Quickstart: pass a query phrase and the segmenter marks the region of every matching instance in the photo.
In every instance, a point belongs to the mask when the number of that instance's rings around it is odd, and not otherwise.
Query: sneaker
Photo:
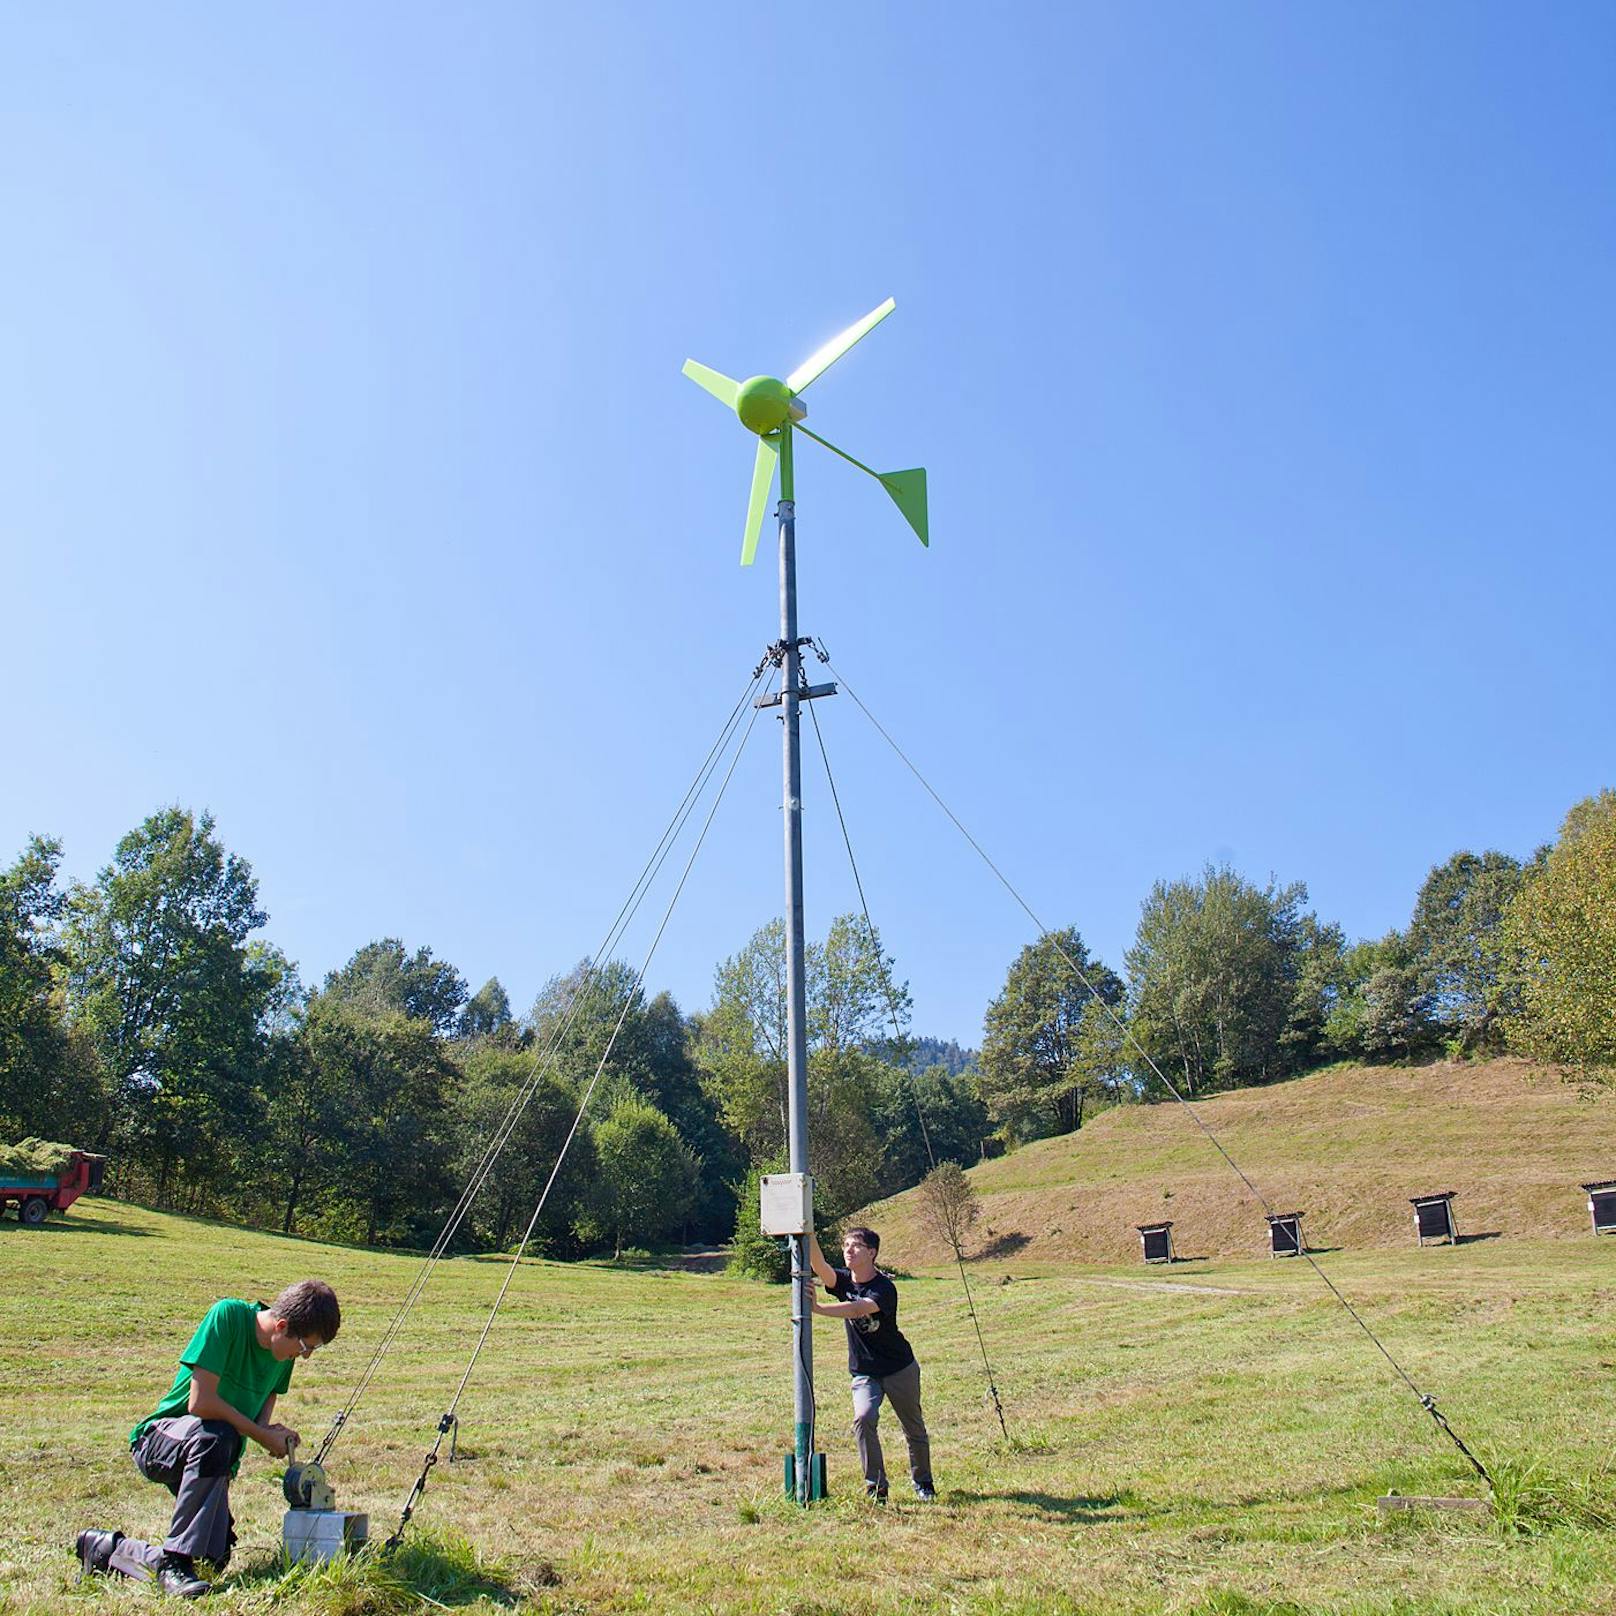
[[[866,1496],[869,1501],[884,1506],[888,1500],[888,1492],[884,1486],[879,1487],[866,1483]]]
[[[935,1502],[937,1496],[934,1488],[928,1485],[917,1484],[914,1489],[917,1500],[924,1503]]]
[[[110,1556],[123,1536],[122,1532],[87,1529],[78,1534],[75,1543],[75,1551],[81,1563],[83,1576],[110,1575]]]
[[[192,1599],[202,1597],[210,1592],[211,1584],[197,1576],[192,1558],[169,1552],[164,1554],[156,1574],[156,1581],[163,1591],[181,1598]]]

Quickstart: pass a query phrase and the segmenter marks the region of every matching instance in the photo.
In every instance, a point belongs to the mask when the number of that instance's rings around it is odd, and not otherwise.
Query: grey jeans
[[[186,1415],[158,1420],[148,1427],[133,1450],[132,1457],[142,1476],[166,1486],[176,1497],[169,1532],[160,1545],[126,1537],[118,1543],[109,1560],[112,1568],[134,1578],[149,1579],[155,1575],[164,1553],[207,1559],[220,1569],[228,1561],[234,1539],[228,1501],[231,1468],[242,1450],[242,1438],[229,1423]]]
[[[856,1375],[851,1379],[854,1410],[853,1428],[867,1491],[876,1496],[886,1496],[888,1486],[878,1428],[879,1411],[883,1400],[889,1399],[904,1430],[908,1448],[911,1478],[915,1486],[929,1491],[933,1486],[928,1433],[923,1419],[920,1397],[920,1367],[913,1361],[906,1368],[883,1377]]]

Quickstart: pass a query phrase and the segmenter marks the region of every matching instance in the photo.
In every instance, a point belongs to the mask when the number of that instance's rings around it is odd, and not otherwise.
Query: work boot
[[[78,1534],[75,1544],[75,1550],[81,1563],[83,1576],[110,1574],[110,1557],[117,1544],[125,1536],[119,1531],[106,1531],[94,1529],[86,1529]]]
[[[183,1598],[192,1599],[202,1597],[210,1592],[211,1584],[197,1576],[191,1557],[168,1552],[163,1555],[156,1576],[157,1583],[164,1592]]]

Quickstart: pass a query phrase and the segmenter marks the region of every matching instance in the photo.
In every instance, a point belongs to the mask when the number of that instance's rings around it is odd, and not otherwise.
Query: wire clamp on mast
[[[784,639],[775,642],[765,648],[763,657],[753,670],[752,678],[757,679],[768,666],[779,668],[784,662],[790,650],[815,647],[815,641],[810,637],[799,637],[793,645]],[[826,660],[822,655],[821,660]]]

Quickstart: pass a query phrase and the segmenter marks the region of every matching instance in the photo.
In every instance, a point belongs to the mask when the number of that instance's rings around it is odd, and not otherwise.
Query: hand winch
[[[283,1494],[289,1506],[283,1521],[283,1541],[287,1557],[293,1561],[325,1561],[361,1547],[368,1540],[368,1515],[336,1510],[334,1492],[318,1460],[299,1462],[296,1458],[296,1442],[293,1438],[287,1445],[287,1466],[283,1478]]]

